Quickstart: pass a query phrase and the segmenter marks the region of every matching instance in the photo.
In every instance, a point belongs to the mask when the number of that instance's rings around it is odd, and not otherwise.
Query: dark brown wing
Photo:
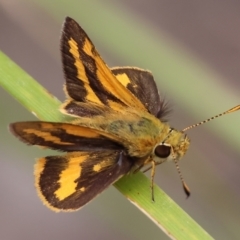
[[[45,205],[55,211],[76,211],[90,201],[110,185],[120,178],[123,175],[127,174],[131,169],[133,162],[129,157],[125,155],[123,151],[109,150],[105,150],[103,151],[79,152],[73,152],[63,156],[52,156],[40,159],[38,161],[35,166],[35,183],[39,195]]]
[[[82,151],[95,150],[114,149],[118,150],[123,148],[123,147],[107,138],[102,135],[98,131],[89,128],[71,124],[63,123],[41,122],[18,122],[10,125],[11,132],[21,140],[26,143],[32,145],[36,145],[53,149],[67,152],[72,151]]]
[[[107,106],[113,109],[118,110],[127,107],[132,107],[143,111],[147,111],[142,104],[134,95],[119,82],[100,56],[89,38],[83,29],[71,18],[67,17],[64,24],[61,41],[61,45],[62,59],[66,82],[66,87],[65,85],[66,92],[70,99],[72,99],[78,102],[91,103],[101,106]],[[71,112],[67,113],[71,115]]]
[[[168,114],[169,110],[165,101],[160,98],[158,90],[152,74],[148,71],[139,68],[131,67],[116,67],[111,69],[113,73],[121,83],[135,95],[142,103],[148,111],[148,112],[161,119],[167,114]]]
[[[152,74],[148,71],[137,68],[129,67],[117,67],[111,69],[113,73],[121,84],[125,87],[140,100],[147,110],[147,111],[165,122],[165,117],[170,111],[164,99],[160,98],[157,87]],[[105,106],[100,106],[96,104],[92,103],[79,102],[72,100],[67,100],[62,106],[63,112],[69,114],[82,117],[92,117],[105,114],[110,111],[109,107]]]

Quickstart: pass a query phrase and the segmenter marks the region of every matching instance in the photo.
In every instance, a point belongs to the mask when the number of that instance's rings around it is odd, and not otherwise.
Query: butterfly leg
[[[164,158],[163,160],[159,162],[155,162],[155,166],[159,165],[166,161]],[[148,171],[152,168],[152,165],[142,171],[144,173]],[[145,165],[143,164],[141,167],[142,167]]]
[[[151,162],[151,166],[152,164],[151,169],[152,167],[151,173],[151,187],[152,199],[153,203],[155,201],[154,198],[154,179],[155,173],[156,163],[153,159]]]

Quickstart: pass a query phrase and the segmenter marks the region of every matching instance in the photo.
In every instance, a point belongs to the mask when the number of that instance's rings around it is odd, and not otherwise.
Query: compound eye
[[[162,145],[158,145],[157,147],[156,145],[154,152],[157,157],[162,158],[166,158],[170,155],[171,151],[171,147],[170,146]]]

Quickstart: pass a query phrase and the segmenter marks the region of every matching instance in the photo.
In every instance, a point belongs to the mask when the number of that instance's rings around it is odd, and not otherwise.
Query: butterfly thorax
[[[156,145],[160,144],[165,141],[170,145],[171,145],[176,156],[178,158],[182,157],[188,148],[189,142],[188,138],[185,138],[184,134],[175,130],[172,130],[168,124],[159,120],[159,119],[152,115],[147,112],[137,112],[130,108],[123,113],[115,112],[105,113],[105,115],[98,116],[90,118],[81,118],[81,121],[78,121],[77,124],[95,129],[101,131],[102,135],[103,135],[116,142],[122,145],[128,152],[129,156],[140,158],[144,158],[151,155]],[[171,131],[171,134],[168,133]]]

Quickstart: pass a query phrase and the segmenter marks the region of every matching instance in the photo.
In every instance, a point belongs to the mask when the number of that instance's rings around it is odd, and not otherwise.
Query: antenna
[[[173,159],[179,175],[181,181],[183,186],[184,191],[187,196],[187,199],[190,195],[190,190],[188,186],[187,185],[184,180],[178,164],[178,162],[175,157],[174,155]]]
[[[194,124],[190,126],[183,129],[182,132],[184,132],[188,130],[201,125],[217,118],[229,113],[232,113],[236,111],[240,110],[240,105],[238,105],[226,111],[215,116],[200,122],[196,124]]]
[[[229,113],[232,113],[236,111],[240,110],[240,105],[238,105],[226,111],[215,116],[200,122],[196,124],[194,124],[190,126],[183,129],[182,132],[184,132],[188,130],[201,125],[217,118]],[[185,192],[188,198],[190,195],[190,190],[186,184],[183,178],[177,161],[175,157],[173,159],[177,169],[179,175],[182,183],[183,185],[184,192]]]

